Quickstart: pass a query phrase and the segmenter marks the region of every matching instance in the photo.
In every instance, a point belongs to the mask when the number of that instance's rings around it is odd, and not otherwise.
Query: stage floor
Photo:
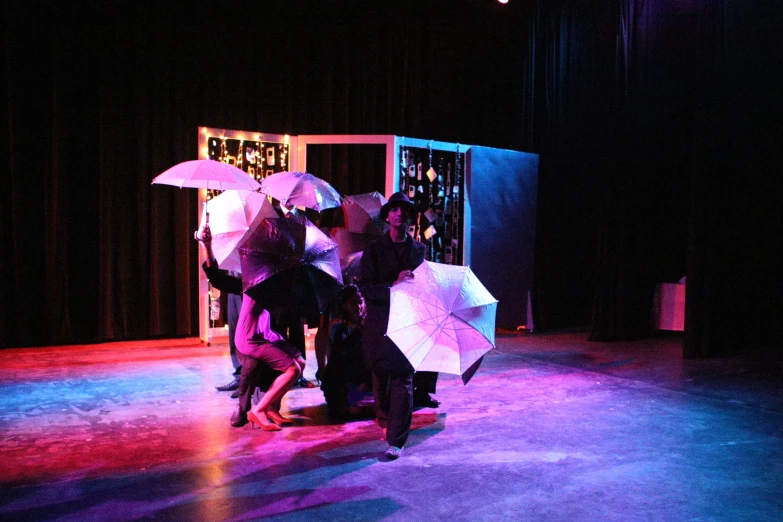
[[[696,361],[682,361],[681,336],[672,334],[649,340],[621,343],[588,343],[585,331],[501,336],[468,387],[457,376],[441,375],[437,395],[442,407],[416,411],[410,440],[399,461],[385,461],[380,430],[369,417],[340,424],[328,418],[320,388],[292,390],[283,403],[283,412],[296,419],[296,426],[274,433],[231,427],[228,421],[236,401],[213,387],[230,381],[230,362],[225,344],[205,346],[196,339],[0,350],[0,520],[114,521],[135,520],[419,520],[646,521],[655,520],[762,521],[783,520],[783,374],[779,360],[760,361],[750,356]]]

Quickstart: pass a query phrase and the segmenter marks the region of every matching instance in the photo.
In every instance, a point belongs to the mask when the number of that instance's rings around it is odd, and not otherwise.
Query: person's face
[[[347,319],[358,323],[366,316],[364,298],[360,294],[355,294],[346,301],[344,305],[345,314]]]
[[[410,217],[406,208],[396,206],[398,207],[393,207],[389,210],[387,219],[391,227],[397,228],[402,227],[407,227]]]

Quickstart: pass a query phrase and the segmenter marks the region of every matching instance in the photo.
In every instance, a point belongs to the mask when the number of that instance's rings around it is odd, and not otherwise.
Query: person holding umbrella
[[[293,424],[291,420],[284,417],[279,413],[282,398],[301,375],[305,366],[304,361],[296,348],[284,340],[280,334],[271,329],[269,312],[254,299],[245,295],[242,302],[236,326],[235,341],[241,365],[238,387],[239,406],[231,418],[231,426],[240,427],[251,421],[267,431],[278,431],[281,425]],[[212,234],[207,224],[201,233],[196,233],[195,238],[200,241],[207,254],[207,260],[202,267],[215,287],[229,294],[242,294],[242,280],[220,270],[212,252]],[[265,392],[256,406],[252,408],[252,396],[257,387]]]
[[[220,269],[212,248],[212,235],[209,225],[205,225],[203,229],[194,232],[194,239],[200,242],[205,249],[207,259],[202,265],[202,269],[211,285],[220,291],[227,294],[228,309],[227,313],[228,337],[230,352],[230,356],[234,370],[233,379],[230,383],[215,387],[219,391],[232,391],[232,398],[238,398],[239,377],[242,369],[240,357],[236,350],[235,337],[236,328],[242,297],[242,286],[241,279],[232,275],[226,271]]]
[[[386,335],[390,309],[390,287],[410,280],[413,276],[412,271],[424,261],[426,248],[423,243],[413,240],[406,232],[415,207],[405,193],[397,192],[381,208],[380,217],[390,225],[389,231],[369,244],[362,257],[360,267],[360,289],[367,302],[367,308],[364,326],[363,350],[365,363],[372,373],[373,389],[377,420],[384,432],[385,439],[389,446],[385,456],[391,460],[398,458],[409,435],[414,404],[413,368],[401,351]]]

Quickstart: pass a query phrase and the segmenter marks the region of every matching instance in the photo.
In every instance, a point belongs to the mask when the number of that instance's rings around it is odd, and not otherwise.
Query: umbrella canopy
[[[370,242],[375,238],[365,234],[358,234],[349,232],[346,228],[338,227],[330,229],[330,235],[332,239],[337,245],[340,258],[343,259],[356,252],[360,252],[366,249]]]
[[[286,206],[298,206],[312,209],[319,212],[326,209],[340,206],[340,195],[329,183],[309,173],[297,172],[278,172],[262,180],[260,190],[278,200]]]
[[[204,188],[210,190],[248,190],[253,191],[260,188],[260,184],[242,170],[238,168],[219,161],[211,160],[192,160],[177,164],[157,176],[152,180],[152,184],[165,184],[179,187],[198,188]]]
[[[497,301],[486,289],[468,267],[439,264],[426,261],[413,271],[414,279],[395,285],[391,288],[391,305],[387,336],[398,346],[416,371],[434,371],[462,375],[472,370],[481,357],[495,345],[495,321]]]
[[[333,240],[337,245],[340,263],[342,270],[343,280],[347,283],[352,282],[360,277],[360,262],[362,254],[369,244],[376,237],[369,234],[362,234],[350,232],[345,228],[333,228],[330,233]]]
[[[347,230],[353,233],[366,234],[377,236],[383,234],[385,227],[385,223],[380,217],[380,211],[382,206],[387,203],[387,199],[376,191],[371,193],[362,194],[350,196],[346,196],[342,205],[345,221],[345,226]]]
[[[267,196],[256,192],[228,190],[209,201],[209,209],[210,217],[209,224],[213,240],[212,246],[214,255],[219,265],[222,269],[241,272],[239,253],[237,247],[256,227],[264,218],[277,218],[278,214],[268,200]],[[200,229],[206,225],[206,204]]]
[[[361,272],[361,268],[360,268],[363,251],[359,251],[348,255],[344,258],[340,257],[340,262],[343,280],[346,284],[353,283],[359,280]]]
[[[342,286],[342,280],[337,245],[332,241],[312,223],[304,217],[264,218],[239,247],[243,286],[243,291],[271,310],[282,307],[300,317],[316,318]]]

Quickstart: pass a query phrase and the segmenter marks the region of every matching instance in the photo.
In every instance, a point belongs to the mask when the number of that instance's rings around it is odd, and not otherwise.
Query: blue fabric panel
[[[515,151],[473,146],[466,153],[467,166],[466,191],[471,205],[470,252],[470,267],[498,302],[496,327],[511,329],[526,324],[528,291],[532,289],[536,222],[536,210],[539,155]]]

